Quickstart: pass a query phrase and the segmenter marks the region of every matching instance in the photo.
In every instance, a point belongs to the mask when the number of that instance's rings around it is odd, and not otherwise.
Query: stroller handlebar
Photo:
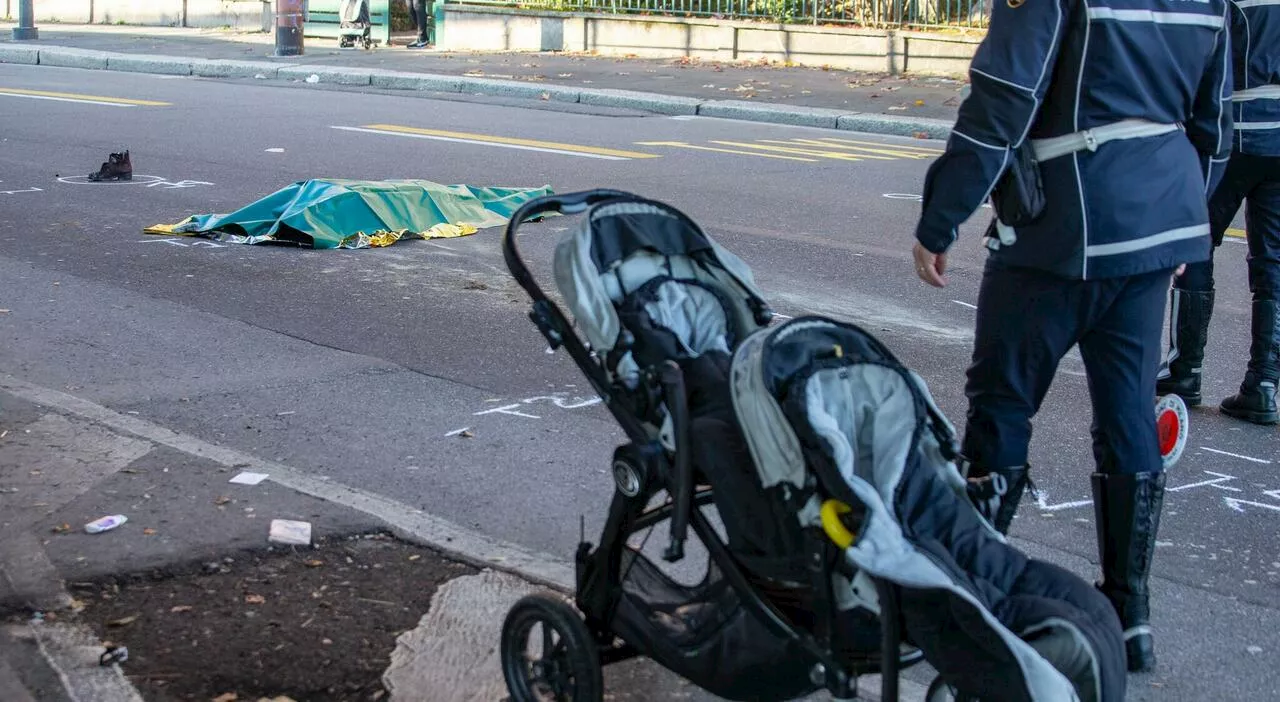
[[[530,220],[549,213],[562,214],[579,214],[597,203],[613,199],[637,198],[636,196],[623,191],[608,189],[596,189],[569,193],[561,195],[548,195],[530,200],[517,209],[508,222],[504,235],[502,245],[504,258],[508,268],[517,281],[535,301],[546,299],[545,295],[537,284],[520,255],[516,233],[519,226]]]

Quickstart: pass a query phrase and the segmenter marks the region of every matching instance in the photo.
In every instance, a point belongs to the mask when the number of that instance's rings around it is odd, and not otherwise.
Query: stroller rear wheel
[[[503,626],[501,658],[504,677],[513,702],[598,702],[603,699],[603,677],[598,647],[583,619],[576,609],[561,597],[548,593],[534,593],[519,600],[508,613]],[[533,638],[535,628],[541,628],[540,634]],[[530,646],[536,642],[536,654]]]

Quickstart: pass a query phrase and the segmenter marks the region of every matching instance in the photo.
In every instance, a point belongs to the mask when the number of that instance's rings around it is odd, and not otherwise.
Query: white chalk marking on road
[[[1039,508],[1046,511],[1057,511],[1076,508],[1086,506],[1093,504],[1092,500],[1071,501],[1053,505],[1048,504],[1046,494],[1042,491],[1036,496],[1036,503]]]
[[[953,303],[960,305],[964,307],[977,310],[977,306],[973,304],[958,300],[952,300]]]
[[[12,195],[24,193],[37,192],[43,192],[43,190],[37,187],[34,187],[20,190],[0,191],[0,194]]]
[[[446,438],[449,437],[457,436],[469,430],[471,427],[465,427],[460,429],[459,429],[446,433],[445,436]]]
[[[521,400],[525,404],[532,404],[533,402],[547,400],[552,402],[558,407],[562,409],[575,409],[601,403],[602,399],[598,397],[584,399],[575,397],[575,402],[569,402],[566,397],[554,396],[539,396]]]
[[[342,126],[332,126],[333,129],[382,135],[432,140],[531,151],[603,160],[620,161],[632,160],[625,157],[594,153],[582,152],[521,144],[514,144],[465,138],[413,133]]]
[[[1245,460],[1261,464],[1271,464],[1272,461],[1224,451],[1203,446],[1199,449],[1215,453]]]
[[[497,413],[536,419],[541,419],[540,416],[514,411],[514,409],[522,406],[518,403],[473,413],[475,416],[479,416]]]
[[[1175,492],[1196,487],[1211,486],[1228,491],[1241,492],[1239,488],[1221,485],[1221,483],[1236,479],[1236,477],[1211,471],[1201,471],[1209,475],[1215,476],[1215,478],[1198,482],[1166,489],[1169,492]]]
[[[1267,509],[1273,511],[1280,512],[1280,505],[1263,503],[1235,498],[1225,497],[1223,499],[1227,506],[1240,513],[1246,512],[1242,505],[1248,505]]]
[[[73,395],[35,385],[7,374],[0,373],[0,388],[33,403],[55,408],[116,430],[137,436],[230,467],[250,468],[268,474],[270,480],[283,486],[369,515],[384,522],[401,535],[474,565],[511,572],[533,581],[571,592],[575,581],[573,564],[556,556],[538,552],[458,525],[382,495],[331,481],[327,477],[310,475],[296,468],[202,440],[135,417],[128,416]]]

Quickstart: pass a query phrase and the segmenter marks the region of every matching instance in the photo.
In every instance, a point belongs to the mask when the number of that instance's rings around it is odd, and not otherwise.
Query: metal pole
[[[18,26],[12,29],[12,37],[13,41],[38,40],[38,30],[35,26],[34,21],[34,17],[33,0],[19,0],[18,9]]]
[[[276,17],[275,56],[299,56],[304,54],[303,28],[304,24],[304,0],[276,0]]]

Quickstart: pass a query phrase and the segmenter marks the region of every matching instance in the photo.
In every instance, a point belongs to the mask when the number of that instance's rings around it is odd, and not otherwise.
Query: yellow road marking
[[[808,145],[842,149],[858,152],[866,152],[876,154],[881,154],[891,159],[903,158],[908,159],[925,159],[934,158],[937,154],[897,149],[890,145],[882,145],[878,148],[839,143],[829,139],[814,140],[808,139],[795,139],[794,142]]]
[[[613,159],[637,159],[660,158],[657,154],[646,153],[580,145],[501,136],[469,133],[381,124],[366,125],[361,129],[400,134],[451,141],[496,145],[542,151],[588,155]]]
[[[666,146],[696,150],[752,156],[815,163],[819,162],[819,159],[763,153],[731,149],[693,145],[684,142],[674,141],[659,141],[657,142],[637,142],[637,145],[652,146]]]
[[[801,150],[810,151],[816,154],[838,154],[843,155],[842,151],[831,151],[832,145],[811,140],[800,139],[786,140],[771,140],[765,139],[758,142],[765,144],[774,144],[795,147],[809,147],[814,146],[826,148],[822,150],[804,148]],[[862,158],[878,160],[896,160],[894,156],[877,155],[867,154],[855,154]],[[848,150],[858,148],[856,147],[837,147],[835,148]]]
[[[938,155],[944,153],[943,150],[924,147],[919,147],[904,145],[891,145],[883,143],[847,139],[831,137],[823,137],[822,140],[830,142],[854,145],[859,145],[908,150],[921,152],[929,154]]]
[[[1226,236],[1236,238],[1246,238],[1246,232],[1244,229],[1230,228],[1225,231]]]
[[[140,100],[71,93],[10,88],[0,88],[0,95],[29,98],[119,106],[168,106],[172,103],[146,100]]]
[[[880,158],[869,156],[827,151],[818,151],[795,148],[740,142],[712,140],[712,143],[785,153],[848,161],[859,161],[870,158]]]

